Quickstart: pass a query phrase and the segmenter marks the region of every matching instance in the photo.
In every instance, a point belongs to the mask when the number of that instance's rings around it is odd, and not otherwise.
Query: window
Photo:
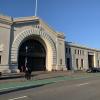
[[[68,53],[68,48],[66,48],[66,53]]]
[[[75,53],[76,55],[76,51],[75,49]]]
[[[78,49],[78,53],[79,55],[79,51]]]
[[[1,55],[0,57],[0,65],[1,63]]]
[[[69,55],[71,53],[71,49],[69,47]]]

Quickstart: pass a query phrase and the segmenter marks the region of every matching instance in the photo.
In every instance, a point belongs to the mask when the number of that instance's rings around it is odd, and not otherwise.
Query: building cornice
[[[63,33],[57,32],[49,25],[43,21],[41,21],[43,20],[39,18],[41,26],[42,26],[50,32],[51,32],[57,36],[57,37],[62,38],[64,39],[65,37]]]
[[[12,25],[13,21],[12,17],[1,15],[0,16],[0,23],[10,25]]]
[[[66,46],[67,45],[71,47],[74,47],[83,49],[90,50],[98,52],[100,52],[100,50],[98,49],[93,48],[89,48],[89,47],[77,44],[70,42],[66,42]]]
[[[26,23],[33,22],[41,24],[41,26],[42,26],[47,30],[50,32],[51,32],[57,36],[59,38],[65,39],[63,38],[65,38],[63,33],[57,32],[52,29],[54,28],[52,28],[47,24],[39,18],[35,16],[23,17],[13,18],[8,16],[0,15],[0,22],[3,24],[11,25],[14,24],[21,24]]]
[[[30,22],[39,22],[39,18],[34,16],[29,16],[31,17],[25,17],[13,18],[13,22],[14,24],[18,24]]]

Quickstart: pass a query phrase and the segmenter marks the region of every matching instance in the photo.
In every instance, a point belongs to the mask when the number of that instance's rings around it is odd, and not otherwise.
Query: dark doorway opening
[[[88,55],[88,62],[89,68],[94,67],[94,55]]]
[[[84,62],[83,64],[83,59],[81,59],[81,67],[83,70]]]
[[[41,44],[43,43],[41,43],[37,40],[33,39],[29,39],[27,40],[21,44],[20,48],[19,49],[18,63],[18,67],[20,71],[25,71],[25,66],[29,67],[31,70],[32,71],[45,71],[46,69],[46,52],[44,46]]]
[[[76,59],[76,60],[76,66],[78,70],[79,67],[78,63],[79,64],[78,59]]]
[[[70,62],[70,58],[67,58],[67,69],[70,70],[71,70]]]

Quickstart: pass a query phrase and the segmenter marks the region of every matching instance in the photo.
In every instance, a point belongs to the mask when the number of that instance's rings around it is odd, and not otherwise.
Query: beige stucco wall
[[[88,61],[88,56],[89,54],[93,55],[94,65],[94,67],[98,67],[100,67],[100,63],[99,62],[99,66],[98,65],[98,59],[99,61],[100,62],[100,51],[98,50],[85,47],[71,44],[66,44],[66,48],[70,48],[71,50],[71,54],[67,54],[66,59],[69,58],[71,59],[71,66],[70,66],[72,70],[80,70],[81,69],[82,70],[87,70],[89,68]],[[81,67],[81,59],[83,59],[83,69]],[[76,63],[76,59],[78,59],[78,67],[77,69]],[[81,49],[81,54],[80,55],[80,51]],[[79,49],[79,53],[78,55],[78,51]],[[83,55],[82,53],[83,51],[84,53]],[[75,52],[76,49],[76,54]]]
[[[55,69],[60,70],[67,70],[65,62],[65,43],[64,39],[57,37],[56,40],[57,54],[57,68]]]
[[[11,27],[10,25],[2,24],[0,22],[0,44],[4,45],[3,46],[3,48],[1,52],[0,53],[2,59],[1,60],[0,68],[1,72],[2,70],[6,70],[5,71],[9,69],[9,51],[10,39],[10,35],[11,31],[10,33]]]

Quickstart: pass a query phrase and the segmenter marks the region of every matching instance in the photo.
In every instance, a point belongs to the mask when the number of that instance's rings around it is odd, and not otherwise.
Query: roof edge
[[[100,52],[100,49],[93,48],[89,48],[89,47],[77,44],[72,42],[67,42],[66,40],[66,44],[68,44],[70,46],[76,47],[84,49],[91,50],[95,51]]]

